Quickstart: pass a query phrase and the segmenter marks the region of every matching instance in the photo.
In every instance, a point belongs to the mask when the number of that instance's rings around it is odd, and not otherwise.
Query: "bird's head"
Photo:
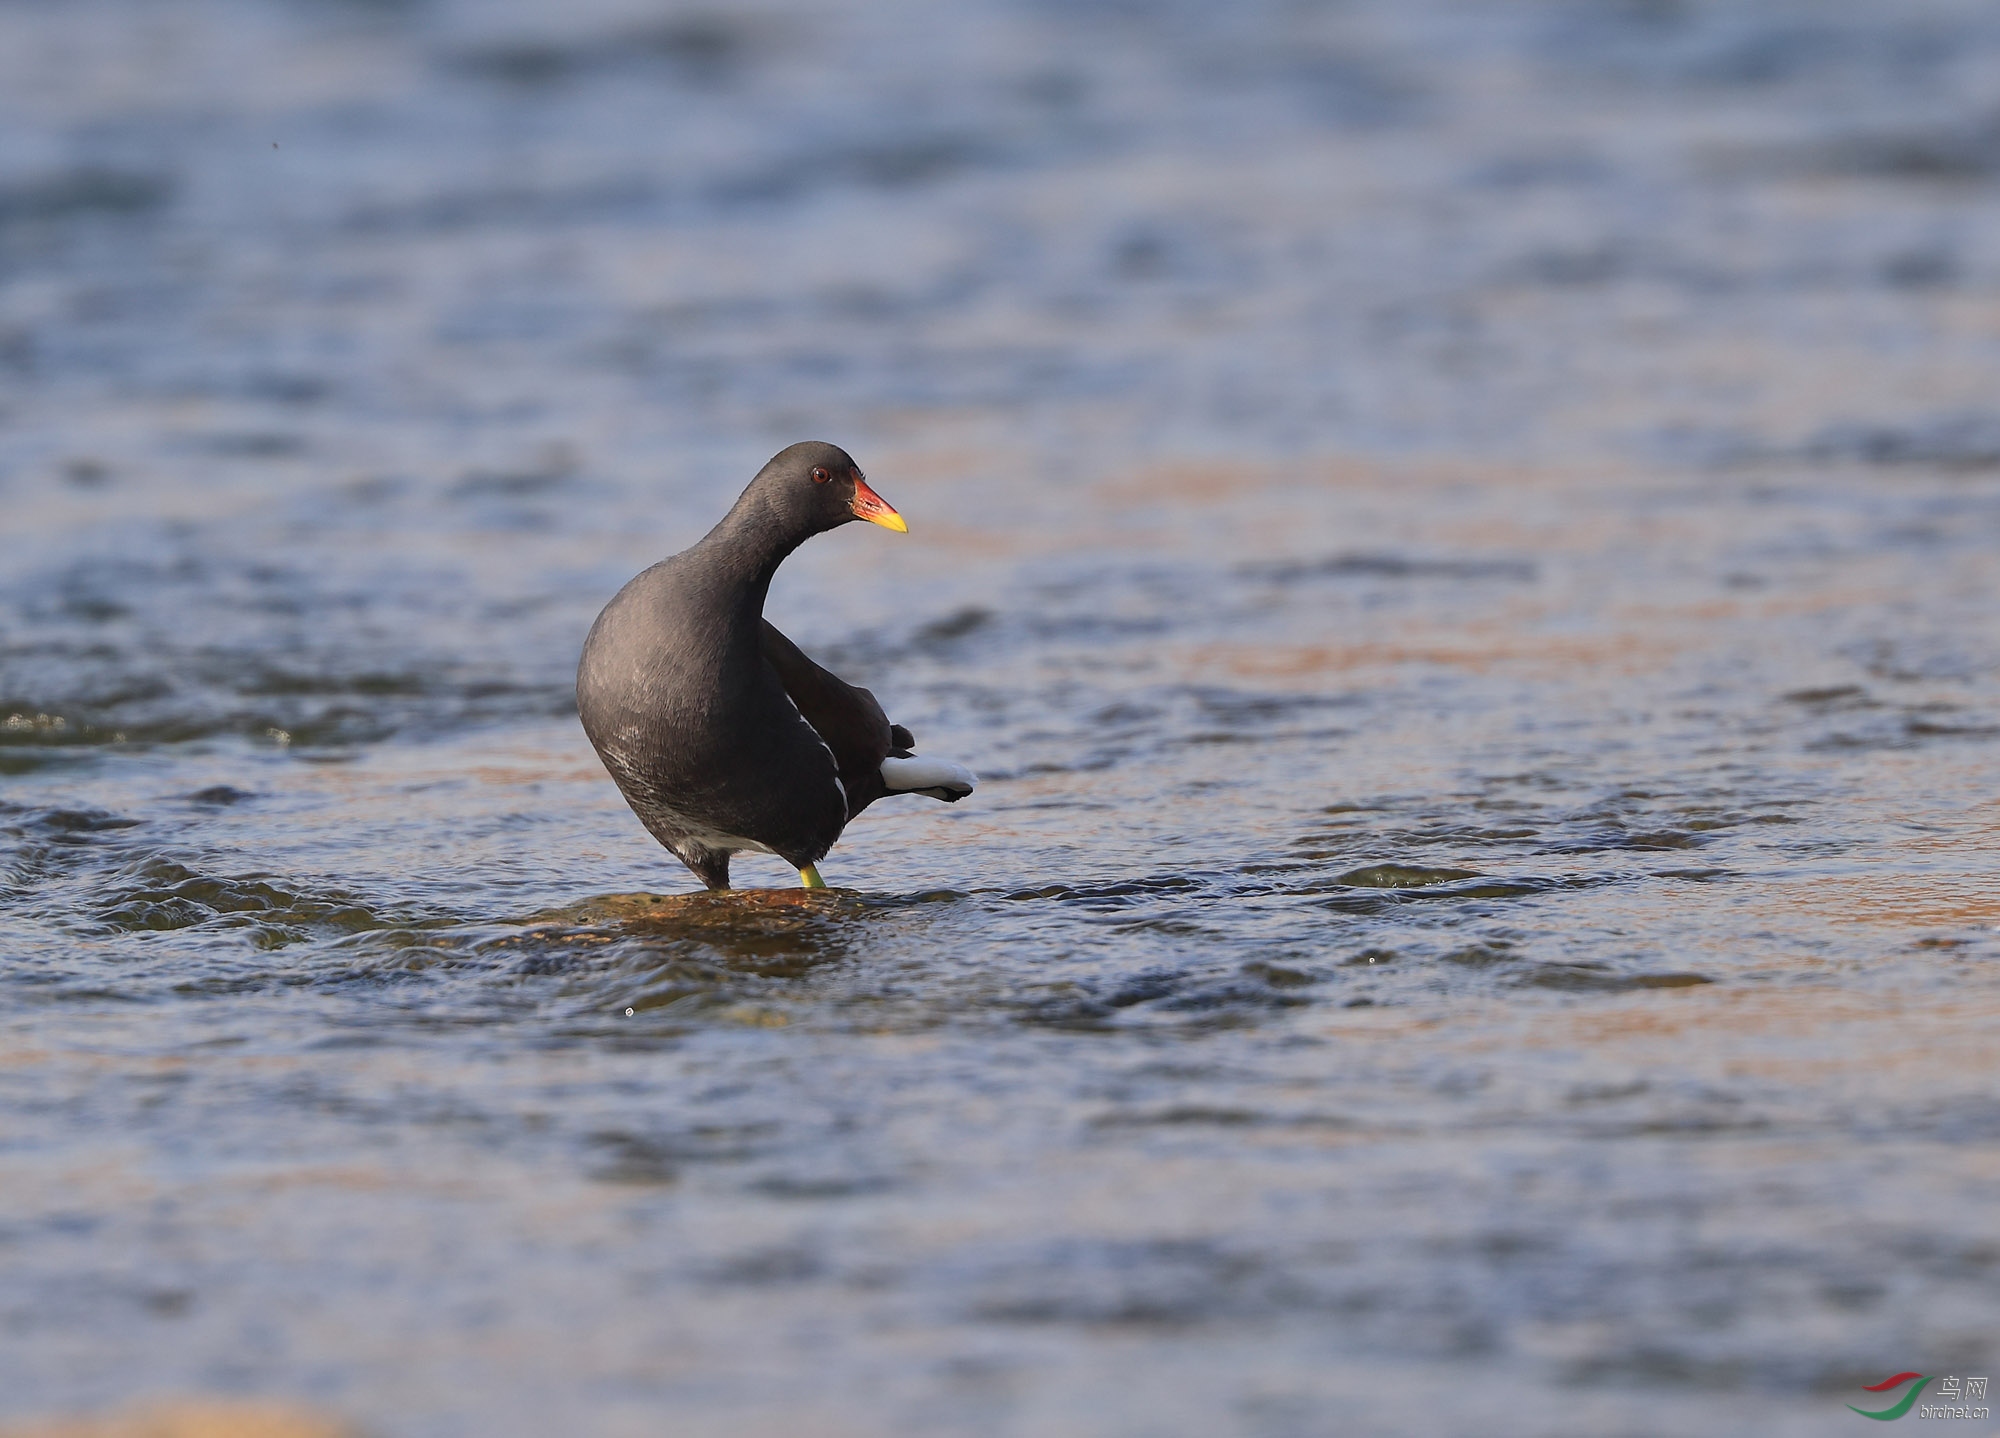
[[[869,487],[860,469],[843,449],[825,442],[809,441],[791,445],[770,460],[753,480],[750,492],[789,531],[803,537],[829,530],[858,518],[898,532],[908,532],[903,517]]]

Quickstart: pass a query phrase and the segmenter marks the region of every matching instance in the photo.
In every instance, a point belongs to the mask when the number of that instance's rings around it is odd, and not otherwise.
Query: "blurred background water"
[[[0,1424],[186,1394],[276,1399],[377,1434],[1824,1434],[1892,1372],[1984,1373],[2000,1355],[1999,1094],[2000,15],[1971,0],[1407,0],[670,6],[378,0],[4,0],[0,49]],[[776,622],[986,782],[969,803],[878,805],[822,866],[838,893],[705,899],[629,815],[580,734],[569,685],[584,629],[625,577],[702,534],[770,452],[804,436],[847,445],[912,533],[838,531],[789,561],[772,596]],[[751,857],[739,883],[792,881]]]

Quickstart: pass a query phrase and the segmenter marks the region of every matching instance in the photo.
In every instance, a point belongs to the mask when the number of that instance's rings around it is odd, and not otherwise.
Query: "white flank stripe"
[[[806,718],[788,693],[786,699],[792,703],[795,714],[820,743],[834,769],[833,780],[840,794],[843,811],[847,807],[848,797],[844,783],[838,776],[838,759],[832,750],[830,745],[813,725]]]

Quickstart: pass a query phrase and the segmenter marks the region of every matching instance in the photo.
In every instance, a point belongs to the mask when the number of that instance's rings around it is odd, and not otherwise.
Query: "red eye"
[[[815,467],[811,473],[812,481],[817,484],[826,484],[831,478],[829,471],[823,467]]]

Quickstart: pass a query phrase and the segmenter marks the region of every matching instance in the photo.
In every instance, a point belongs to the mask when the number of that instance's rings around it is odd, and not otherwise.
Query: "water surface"
[[[92,1411],[171,1393],[282,1400],[388,1435],[697,1434],[1822,1434],[1889,1373],[1986,1373],[1996,1346],[2000,845],[2000,152],[1990,108],[2000,23],[1976,4],[1421,4],[727,8],[99,0],[0,6],[0,1420]],[[771,602],[780,627],[985,781],[964,805],[885,801],[821,865],[836,891],[706,897],[628,814],[576,725],[569,683],[583,632],[624,578],[703,533],[771,451],[804,436],[847,445],[913,532],[839,530],[787,562]],[[738,882],[786,884],[782,865],[746,856]]]

